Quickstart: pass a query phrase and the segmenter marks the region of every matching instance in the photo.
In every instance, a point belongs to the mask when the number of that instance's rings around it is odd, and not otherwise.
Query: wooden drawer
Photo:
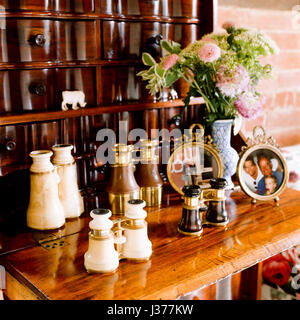
[[[95,11],[95,6],[94,4],[95,0],[38,0],[40,1],[34,0],[0,0],[0,5],[7,11],[54,11],[70,13],[90,13]],[[104,0],[98,0],[102,2]]]
[[[101,12],[106,14],[125,15],[131,16],[132,15],[142,15],[146,16],[161,15],[162,9],[162,0],[125,0],[121,1],[117,0],[108,0],[106,1],[100,1],[100,8]]]
[[[52,121],[54,122],[39,123],[28,125],[0,126],[0,167],[14,166],[18,165],[18,166],[31,163],[29,153],[34,150],[50,150],[54,144],[60,143],[60,121]]]
[[[1,29],[0,40],[1,47],[0,56],[0,62],[28,62],[49,61],[54,60],[54,46],[52,45],[53,41],[53,22],[49,20],[17,19],[7,19]]]
[[[61,121],[62,141],[63,144],[72,144],[73,148],[72,153],[73,155],[82,153],[81,147],[82,141],[81,143],[82,137],[82,135],[78,136],[78,132],[82,131],[81,130],[81,123],[82,119],[80,118],[68,118]]]
[[[30,148],[29,152],[35,150],[50,150],[53,145],[56,144],[60,143],[61,139],[60,138],[60,122],[58,121],[53,121],[51,122],[31,124],[29,127],[30,138],[31,138],[30,144]]]
[[[63,91],[71,91],[80,90],[84,92],[85,96],[86,107],[89,106],[96,106],[96,87],[95,89],[96,81],[96,72],[95,68],[85,67],[87,68],[57,68],[55,71],[55,104],[57,109],[61,110],[62,94]]]
[[[13,126],[0,126],[0,168],[3,167],[18,165],[24,165],[28,160],[28,152],[29,154],[28,145],[28,126],[18,125]]]
[[[97,59],[96,46],[96,22],[94,21],[78,20],[80,21],[68,20],[63,21],[55,21],[56,38],[57,50],[56,48],[57,55],[57,59],[61,61]]]
[[[101,90],[104,104],[108,104],[124,102],[129,101],[136,101],[140,99],[145,100],[148,96],[150,100],[148,92],[145,87],[140,78],[135,75],[141,70],[135,67],[103,67],[101,73]]]
[[[0,0],[0,6],[4,7],[6,9],[4,10],[13,11],[25,10],[28,11],[47,11],[51,10],[51,1],[47,0],[42,0],[38,1],[34,0],[24,0],[20,1],[12,0]]]
[[[95,0],[54,0],[53,9],[55,11],[61,12],[76,13],[91,13],[95,11],[95,3],[94,5]],[[106,1],[100,0],[97,1],[104,2]]]
[[[102,13],[109,14],[135,16],[133,15],[150,16],[178,17],[199,18],[201,10],[200,0],[125,0],[121,1],[117,0],[108,0],[106,1],[100,1],[100,9]]]
[[[0,71],[0,113],[10,112],[47,110],[53,106],[53,91],[52,87],[53,81],[53,70],[49,69],[37,69],[35,70],[22,70]]]
[[[156,58],[162,54],[159,45],[161,39],[172,40],[181,43],[183,47],[199,38],[200,34],[200,26],[196,24],[176,24],[153,22],[127,22],[105,21],[103,23],[103,59],[132,59],[141,58],[142,53],[145,51],[150,53]]]

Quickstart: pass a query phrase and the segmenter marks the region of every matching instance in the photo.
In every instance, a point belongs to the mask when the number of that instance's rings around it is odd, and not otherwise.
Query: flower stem
[[[214,108],[211,103],[207,97],[200,88],[198,84],[194,79],[193,82],[193,83],[196,87],[198,91],[202,96],[206,103],[207,108],[209,113],[214,112],[215,112]]]

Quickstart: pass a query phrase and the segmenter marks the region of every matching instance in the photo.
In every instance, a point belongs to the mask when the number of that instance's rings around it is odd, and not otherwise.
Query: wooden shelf
[[[137,15],[111,14],[97,13],[94,12],[81,14],[79,13],[73,13],[49,11],[35,11],[37,12],[31,11],[5,11],[7,12],[0,11],[0,18],[33,18],[54,19],[91,20],[99,19],[102,20],[110,20],[112,19],[116,21],[141,22],[145,21],[154,22],[176,23],[191,24],[198,24],[202,22],[202,19],[191,17],[177,17],[159,16],[143,15],[145,16]]]
[[[33,112],[24,113],[16,114],[6,114],[0,115],[0,126],[7,125],[35,122],[47,121],[64,119],[69,118],[75,118],[83,116],[89,116],[98,115],[106,113],[113,113],[129,111],[146,110],[155,108],[156,109],[161,109],[177,107],[183,107],[184,103],[180,99],[176,99],[178,100],[160,101],[155,103],[151,102],[140,103],[136,102],[123,104],[118,104],[102,106],[82,108],[77,110],[59,111],[53,111]],[[194,105],[203,104],[204,102],[203,98],[195,98],[191,100],[190,105]]]
[[[88,274],[84,267],[84,254],[88,248],[88,237],[90,217],[85,215],[78,219],[67,222],[64,228],[58,232],[54,232],[51,240],[64,240],[66,245],[48,250],[38,244],[0,257],[8,275],[6,295],[11,298],[24,292],[12,288],[11,281],[17,281],[30,291],[30,299],[74,300],[79,299],[113,300],[174,299],[214,283],[228,276],[244,270],[299,243],[300,239],[300,192],[287,188],[282,194],[279,203],[270,202],[260,202],[255,205],[251,205],[251,199],[242,192],[234,191],[227,193],[226,207],[230,220],[227,227],[205,227],[201,237],[192,237],[178,234],[177,227],[182,211],[182,207],[178,194],[176,199],[164,197],[163,207],[159,209],[147,209],[148,236],[152,244],[153,252],[150,261],[137,264],[122,259],[116,273],[107,275]],[[27,235],[28,246],[32,245]],[[44,232],[45,239],[50,233]]]
[[[20,62],[0,63],[0,70],[4,70],[27,69],[42,69],[57,68],[61,67],[65,68],[82,67],[95,67],[100,66],[107,67],[130,66],[144,66],[141,59],[133,59],[115,60],[93,59],[95,60],[83,61],[78,60],[72,61],[57,61],[59,60],[48,62]]]

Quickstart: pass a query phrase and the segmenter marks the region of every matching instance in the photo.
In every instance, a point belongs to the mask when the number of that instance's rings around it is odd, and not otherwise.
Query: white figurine
[[[78,104],[82,107],[82,108],[86,106],[85,98],[85,94],[81,91],[63,91],[62,93],[62,97],[63,99],[61,107],[63,111],[69,110],[68,109],[67,104],[71,104],[72,105],[72,109],[75,110],[79,109]]]
[[[170,99],[173,100],[178,99],[178,95],[175,89],[172,88],[169,92],[170,96]]]

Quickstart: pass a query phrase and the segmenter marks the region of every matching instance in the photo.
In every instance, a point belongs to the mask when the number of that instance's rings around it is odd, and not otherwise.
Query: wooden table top
[[[30,247],[2,256],[2,261],[10,274],[28,287],[38,297],[42,299],[102,299],[173,299],[208,285],[251,266],[300,242],[300,192],[290,189],[286,189],[281,196],[279,205],[272,201],[252,204],[250,198],[240,191],[232,191],[227,194],[226,206],[229,214],[230,222],[226,228],[219,227],[205,227],[201,237],[184,236],[177,232],[177,225],[181,216],[181,203],[175,199],[169,199],[163,208],[149,210],[147,219],[148,223],[148,235],[153,247],[153,253],[151,258],[148,262],[134,263],[122,260],[117,271],[113,274],[108,275],[96,274],[88,274],[84,267],[84,254],[88,248],[88,224],[91,219],[87,215],[66,223],[65,228],[54,234],[65,241],[65,245],[50,250],[38,245]]]

